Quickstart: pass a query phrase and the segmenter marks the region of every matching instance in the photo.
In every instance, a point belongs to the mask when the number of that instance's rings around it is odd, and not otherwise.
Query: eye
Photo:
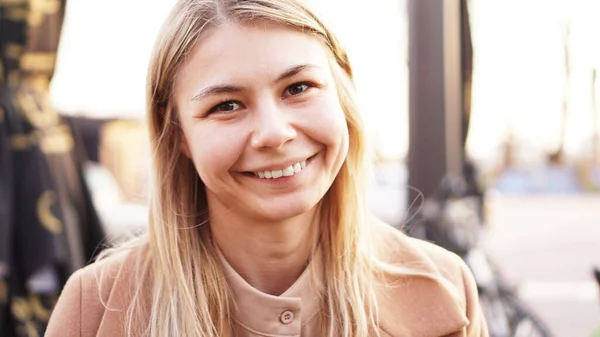
[[[230,113],[235,111],[241,108],[241,104],[240,103],[235,101],[229,100],[230,101],[225,101],[214,106],[209,112],[212,113]]]
[[[300,83],[296,83],[289,86],[285,89],[283,97],[294,96],[298,95],[304,92],[310,88],[315,86],[315,85],[309,82],[298,82]]]

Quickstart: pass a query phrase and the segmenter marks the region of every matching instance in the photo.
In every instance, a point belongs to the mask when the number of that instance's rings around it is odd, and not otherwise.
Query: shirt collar
[[[219,251],[219,254],[227,281],[232,291],[234,300],[233,311],[234,320],[245,329],[265,334],[280,335],[300,335],[301,328],[314,318],[319,310],[321,295],[325,288],[324,284],[323,259],[320,247],[313,255],[311,261],[304,271],[292,286],[279,296],[263,293],[250,285],[238,274]]]

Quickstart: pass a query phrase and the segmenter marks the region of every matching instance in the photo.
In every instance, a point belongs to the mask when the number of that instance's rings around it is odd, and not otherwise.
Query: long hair
[[[319,320],[324,336],[367,336],[377,329],[377,307],[374,292],[373,266],[368,255],[367,222],[365,192],[367,177],[367,168],[365,135],[355,99],[351,67],[346,53],[332,33],[309,9],[296,0],[181,0],[175,6],[163,26],[150,61],[147,82],[147,109],[150,139],[153,152],[153,181],[150,204],[149,229],[147,239],[140,244],[146,253],[140,254],[135,273],[140,284],[150,282],[151,298],[147,304],[140,301],[142,285],[138,286],[127,315],[128,335],[167,336],[195,336],[218,337],[233,335],[231,324],[231,298],[212,238],[208,218],[205,188],[190,159],[183,155],[180,148],[182,133],[173,99],[174,82],[178,72],[195,44],[211,29],[226,22],[245,24],[259,20],[282,25],[309,35],[320,41],[328,53],[340,103],[344,112],[349,134],[349,146],[347,156],[337,176],[322,201],[321,226],[321,241],[325,270],[325,290],[322,296]],[[137,322],[150,322],[138,327]],[[146,317],[137,317],[143,312]]]

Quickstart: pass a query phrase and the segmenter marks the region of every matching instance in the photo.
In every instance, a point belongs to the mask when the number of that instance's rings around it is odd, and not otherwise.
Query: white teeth
[[[253,173],[262,179],[268,179],[272,178],[274,179],[279,178],[283,176],[292,176],[296,173],[302,171],[306,166],[306,160],[293,164],[282,170],[277,170],[257,172]]]
[[[293,166],[290,166],[286,168],[282,171],[284,177],[285,176],[291,176],[295,173],[294,172]]]

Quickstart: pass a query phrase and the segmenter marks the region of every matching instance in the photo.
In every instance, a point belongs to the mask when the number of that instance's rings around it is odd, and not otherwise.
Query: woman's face
[[[347,155],[348,147],[348,132],[345,117],[338,98],[326,51],[318,40],[308,35],[281,26],[264,23],[246,27],[228,23],[212,30],[195,46],[177,77],[174,96],[184,135],[183,151],[193,162],[206,188],[207,198],[211,211],[231,211],[243,217],[256,220],[275,221],[293,217],[309,210],[318,203],[330,187]]]

